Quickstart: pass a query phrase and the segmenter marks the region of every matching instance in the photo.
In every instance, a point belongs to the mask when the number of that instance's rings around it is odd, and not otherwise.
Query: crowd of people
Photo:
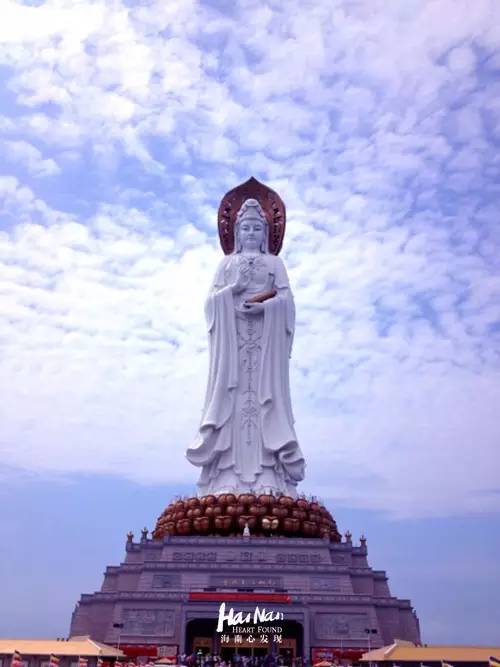
[[[226,659],[218,655],[207,654],[203,655],[194,652],[191,654],[183,654],[178,656],[178,664],[187,667],[309,667],[307,659],[293,656],[294,655],[279,655],[269,654],[256,656],[242,655],[235,652],[230,658]]]

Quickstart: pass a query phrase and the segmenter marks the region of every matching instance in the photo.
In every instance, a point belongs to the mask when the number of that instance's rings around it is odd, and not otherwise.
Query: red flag
[[[22,667],[23,663],[21,654],[16,650],[15,650],[12,657],[11,662],[11,667]]]

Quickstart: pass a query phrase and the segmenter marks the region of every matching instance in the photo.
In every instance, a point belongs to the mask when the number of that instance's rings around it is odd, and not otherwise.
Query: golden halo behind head
[[[277,193],[252,177],[228,192],[221,201],[218,213],[218,228],[220,241],[223,252],[227,255],[233,253],[235,240],[234,235],[234,228],[238,211],[245,200],[250,199],[256,199],[262,208],[266,217],[268,225],[268,247],[270,253],[276,255],[280,252],[284,238],[286,222],[286,211],[284,203]]]

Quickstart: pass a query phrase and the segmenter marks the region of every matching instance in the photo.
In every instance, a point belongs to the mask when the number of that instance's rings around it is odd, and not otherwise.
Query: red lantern
[[[283,519],[283,528],[286,533],[291,534],[298,532],[300,528],[300,520],[296,518],[288,517]]]
[[[254,530],[257,525],[257,517],[256,517],[252,515],[241,515],[238,519],[238,524],[241,529],[244,529],[247,524],[249,528],[251,530]]]
[[[256,498],[254,494],[240,494],[238,497],[238,503],[247,506],[251,504],[255,503]]]
[[[244,513],[245,509],[244,505],[240,502],[239,504],[235,505],[228,505],[226,509],[226,513],[231,516],[239,516]]]
[[[225,534],[229,532],[233,524],[232,517],[227,515],[220,515],[215,518],[215,526],[216,530],[220,532]]]
[[[302,525],[302,527],[304,534],[308,537],[312,537],[317,535],[318,533],[318,526],[316,523],[308,521],[304,521]]]
[[[271,511],[272,515],[273,515],[279,518],[283,518],[287,516],[288,516],[288,510],[286,507],[280,506],[274,506]]]
[[[265,515],[268,512],[267,507],[261,504],[252,504],[249,508],[249,512],[256,517]]]
[[[190,519],[185,519],[187,518],[176,521],[176,530],[177,534],[182,535],[188,535],[191,533],[192,527],[192,520]]]
[[[194,519],[194,527],[197,532],[203,534],[207,534],[210,530],[210,521],[209,517],[203,516],[205,517],[198,517]]]
[[[274,495],[268,494],[262,494],[258,496],[258,501],[261,505],[266,506],[272,506],[276,503],[276,499]]]

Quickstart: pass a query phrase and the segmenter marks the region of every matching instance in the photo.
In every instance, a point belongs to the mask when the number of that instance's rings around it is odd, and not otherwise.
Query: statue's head
[[[244,250],[258,252],[268,253],[268,227],[267,220],[262,208],[256,199],[247,199],[243,203],[236,217],[235,230],[235,247],[234,252],[238,253]]]

